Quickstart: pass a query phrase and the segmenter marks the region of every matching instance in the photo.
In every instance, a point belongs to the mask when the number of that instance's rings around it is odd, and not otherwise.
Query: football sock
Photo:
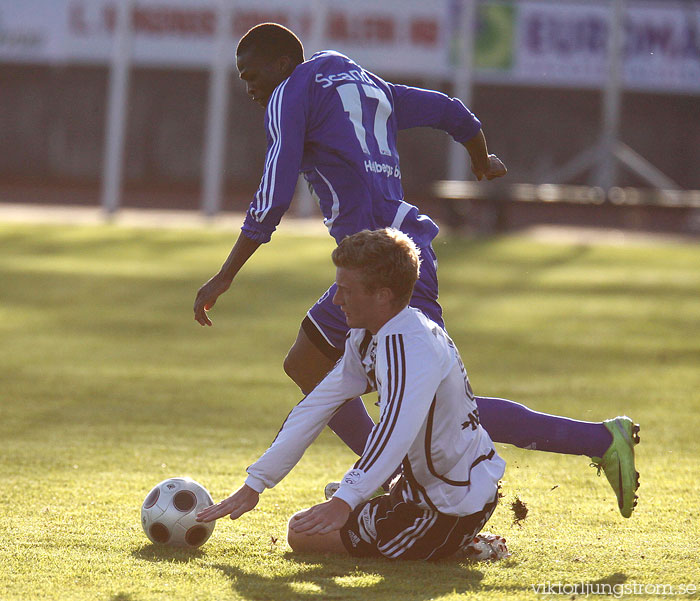
[[[374,422],[367,412],[366,408],[360,397],[356,397],[343,405],[330,420],[328,425],[345,444],[359,456],[362,455],[366,442],[374,426]]]
[[[533,411],[523,405],[506,399],[477,397],[476,401],[478,406],[480,422],[494,442],[505,443],[528,449],[576,455],[585,455],[591,457],[602,457],[612,442],[612,436],[602,422],[585,422]]]
[[[329,421],[328,425],[345,444],[359,456],[363,453],[366,442],[375,424],[367,412],[365,406],[360,397],[347,401],[338,412]],[[401,465],[396,470],[382,486],[388,492],[392,480],[401,473]]]
[[[494,442],[509,444],[527,449],[593,457],[602,457],[612,442],[612,436],[603,423],[581,421],[534,411],[518,403],[506,399],[477,397],[480,421]],[[333,417],[328,425],[350,449],[360,456],[374,424],[360,397],[347,402]],[[384,485],[388,491],[388,484],[398,471]]]

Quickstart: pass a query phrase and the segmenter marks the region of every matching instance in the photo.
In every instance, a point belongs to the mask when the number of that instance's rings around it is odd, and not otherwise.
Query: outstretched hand
[[[226,499],[199,512],[196,517],[197,521],[204,522],[210,522],[230,514],[232,520],[239,518],[245,513],[253,509],[257,504],[260,496],[258,492],[244,484],[234,493]]]
[[[212,322],[206,312],[213,307],[219,296],[228,290],[231,284],[231,280],[225,278],[219,274],[213,277],[200,288],[197,294],[194,304],[194,319],[203,326],[212,326]]]
[[[496,178],[504,176],[507,172],[507,169],[502,161],[494,154],[488,154],[488,167],[484,170],[480,169],[472,163],[472,170],[478,181],[481,181],[484,177],[488,180],[492,180]]]
[[[338,530],[346,523],[351,512],[350,505],[339,499],[333,498],[330,500],[300,512],[293,516],[290,522],[290,528],[298,533],[303,533],[308,535],[319,534],[326,534]]]

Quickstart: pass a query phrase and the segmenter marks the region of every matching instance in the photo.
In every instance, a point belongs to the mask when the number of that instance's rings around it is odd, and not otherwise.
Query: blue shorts
[[[308,337],[324,355],[335,361],[343,354],[346,336],[349,330],[344,314],[338,305],[333,304],[332,300],[336,290],[335,282],[309,310],[302,324],[302,328]],[[419,309],[429,318],[444,328],[442,309],[438,302],[437,259],[432,247],[424,247],[420,249],[422,259],[419,278],[415,285],[409,306]]]

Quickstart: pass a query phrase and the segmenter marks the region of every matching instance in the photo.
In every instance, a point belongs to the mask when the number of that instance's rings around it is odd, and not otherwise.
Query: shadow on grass
[[[623,573],[617,572],[606,577],[588,582],[589,585],[617,585],[622,584],[627,581],[627,575]]]
[[[197,548],[183,548],[164,545],[147,544],[133,551],[132,556],[139,559],[155,562],[158,561],[165,561],[182,563],[186,563],[204,556],[204,552]]]
[[[319,555],[295,555],[287,552],[283,558],[299,567],[297,573],[290,575],[269,576],[244,571],[233,565],[216,564],[212,565],[231,580],[233,588],[242,598],[252,601],[274,599],[292,600],[321,599],[389,601],[422,601],[442,596],[446,594],[507,589],[511,587],[481,586],[484,575],[476,566],[461,564],[454,559],[433,563],[418,561],[395,561],[376,559],[342,558]]]
[[[589,592],[598,595],[612,595],[618,598],[624,589],[623,586],[628,579],[626,574],[620,572],[616,572],[605,577],[596,580],[592,580],[585,583],[587,596]]]

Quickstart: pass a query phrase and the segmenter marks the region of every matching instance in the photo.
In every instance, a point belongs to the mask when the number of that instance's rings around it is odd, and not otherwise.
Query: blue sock
[[[349,448],[355,452],[358,456],[362,455],[367,440],[374,426],[374,422],[367,412],[366,407],[359,396],[345,403],[331,419],[328,425]]]
[[[612,443],[612,436],[602,422],[585,422],[533,411],[523,405],[505,399],[477,397],[480,421],[494,442],[511,444],[523,448],[567,454],[601,457]]]
[[[361,399],[358,397],[347,402],[329,421],[328,425],[350,449],[354,451],[357,455],[361,456],[364,450],[365,445],[374,426],[374,422],[367,412],[364,404]],[[388,491],[391,482],[401,471],[400,464],[395,471],[383,485],[384,489]]]

